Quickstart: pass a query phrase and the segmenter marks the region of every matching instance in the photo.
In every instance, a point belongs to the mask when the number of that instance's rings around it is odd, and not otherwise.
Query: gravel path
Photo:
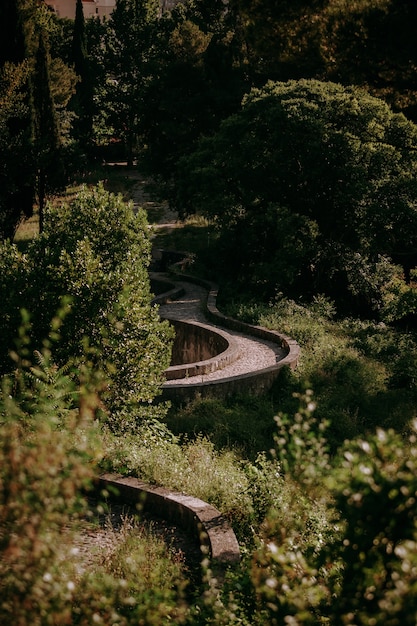
[[[207,289],[186,281],[175,281],[175,284],[183,289],[184,293],[179,299],[160,306],[160,314],[163,318],[186,321],[194,321],[209,324],[215,328],[219,328],[231,335],[239,344],[240,358],[227,366],[221,369],[205,374],[167,381],[164,385],[189,384],[200,382],[212,381],[252,372],[273,366],[286,356],[286,352],[276,343],[249,336],[211,323],[204,314],[203,305],[207,296]]]

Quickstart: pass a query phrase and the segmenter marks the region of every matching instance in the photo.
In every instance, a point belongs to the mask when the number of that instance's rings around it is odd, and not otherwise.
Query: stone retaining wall
[[[165,372],[167,380],[172,380],[206,374],[223,368],[239,358],[239,352],[238,345],[229,334],[198,322],[188,322],[177,320],[168,320],[175,327],[175,338],[173,346],[171,365]]]
[[[105,489],[111,494],[111,499],[120,499],[125,503],[135,506],[140,510],[150,512],[180,526],[192,535],[200,545],[207,546],[211,559],[211,567],[222,570],[226,566],[240,562],[240,550],[235,534],[227,521],[218,510],[209,504],[197,498],[150,485],[132,477],[124,477],[118,474],[107,473],[100,476],[98,485],[101,490]]]
[[[300,349],[296,341],[278,332],[258,326],[251,325],[223,315],[218,309],[216,304],[218,292],[218,288],[214,284],[192,276],[176,273],[175,266],[171,268],[172,277],[192,282],[207,289],[208,293],[206,306],[208,318],[215,323],[231,330],[237,331],[279,344],[286,351],[286,356],[270,367],[243,374],[227,377],[214,381],[171,384],[162,386],[162,401],[168,400],[175,404],[182,404],[195,397],[209,397],[224,398],[241,393],[249,393],[253,395],[260,395],[270,389],[284,367],[295,369],[299,358]]]

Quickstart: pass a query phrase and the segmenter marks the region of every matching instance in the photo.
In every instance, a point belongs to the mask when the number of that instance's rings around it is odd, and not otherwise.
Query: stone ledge
[[[189,329],[188,336],[194,337],[191,341],[196,341],[207,344],[206,348],[203,353],[214,352],[213,356],[198,361],[188,362],[181,361],[179,365],[171,365],[165,372],[167,380],[173,380],[195,376],[202,375],[222,369],[239,359],[240,353],[238,344],[231,335],[213,326],[194,321],[172,320],[168,318],[170,322],[176,329],[181,328],[182,333],[185,329]]]
[[[240,559],[240,549],[234,532],[226,520],[217,509],[200,499],[160,487],[152,486],[134,477],[127,477],[117,474],[106,473],[99,477],[99,489],[104,489],[110,493],[110,499],[121,499],[125,502],[138,507],[142,510],[148,511],[165,519],[174,522],[193,535],[200,544],[208,548],[213,566],[221,567],[238,563]]]
[[[286,356],[270,367],[243,374],[238,374],[213,381],[199,381],[183,383],[179,382],[172,384],[168,382],[162,385],[162,395],[161,400],[167,400],[176,404],[185,402],[195,397],[227,397],[243,391],[257,395],[270,389],[284,367],[295,369],[299,360],[300,348],[297,342],[283,334],[263,327],[251,325],[226,316],[219,311],[216,304],[218,292],[218,288],[214,283],[176,271],[175,266],[171,266],[170,270],[173,277],[173,284],[176,279],[193,283],[205,288],[208,293],[205,305],[209,319],[214,323],[229,329],[276,343],[285,350]]]

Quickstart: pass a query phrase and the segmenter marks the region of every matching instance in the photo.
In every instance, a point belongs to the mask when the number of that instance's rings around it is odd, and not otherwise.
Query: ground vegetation
[[[255,626],[270,624],[416,624],[416,460],[415,215],[415,72],[414,3],[389,0],[294,2],[194,1],[160,15],[152,3],[121,0],[108,23],[88,22],[79,44],[87,47],[94,108],[88,110],[90,153],[81,145],[69,104],[77,83],[87,85],[81,66],[72,67],[71,45],[83,21],[59,21],[35,1],[1,3],[0,71],[1,235],[0,261],[2,390],[0,401],[0,622],[25,624],[236,624]],[[287,333],[299,342],[303,353],[296,374],[285,372],[267,397],[198,402],[169,413],[156,402],[163,371],[169,362],[170,331],[153,310],[147,273],[150,245],[146,216],[100,186],[73,189],[72,199],[47,205],[42,231],[20,247],[10,242],[20,221],[32,212],[36,178],[45,149],[34,141],[34,95],[39,109],[57,113],[58,139],[66,149],[66,172],[94,170],[87,157],[115,153],[133,163],[136,157],[158,184],[159,192],[184,214],[202,210],[184,229],[186,240],[176,228],[176,246],[197,253],[193,269],[206,277],[224,277],[222,307],[234,316]],[[208,559],[202,560],[203,582],[193,594],[184,593],[187,575],[166,553],[145,552],[132,533],[118,536],[116,549],[92,570],[79,568],[70,527],[89,511],[84,495],[104,468],[135,476],[198,496],[216,505],[234,526],[242,548],[242,563],[228,570],[221,586],[215,584]],[[57,129],[43,125],[49,159]]]

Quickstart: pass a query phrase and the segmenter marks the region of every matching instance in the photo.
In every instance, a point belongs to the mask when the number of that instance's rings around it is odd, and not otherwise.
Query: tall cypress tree
[[[87,48],[87,44],[86,31],[82,0],[77,0],[72,45],[71,60],[73,64],[75,71],[79,78],[75,94],[71,103],[71,107],[77,116],[77,120],[74,126],[76,137],[83,147],[88,147],[91,142],[92,136],[93,114],[93,87]]]
[[[36,188],[39,205],[39,229],[41,233],[43,229],[44,208],[46,196],[49,190],[59,187],[62,179],[62,168],[60,154],[60,139],[56,112],[51,90],[50,67],[50,59],[44,34],[41,30],[39,37],[39,43],[35,63],[35,68],[32,81],[33,111],[34,119],[34,142],[36,166]]]

